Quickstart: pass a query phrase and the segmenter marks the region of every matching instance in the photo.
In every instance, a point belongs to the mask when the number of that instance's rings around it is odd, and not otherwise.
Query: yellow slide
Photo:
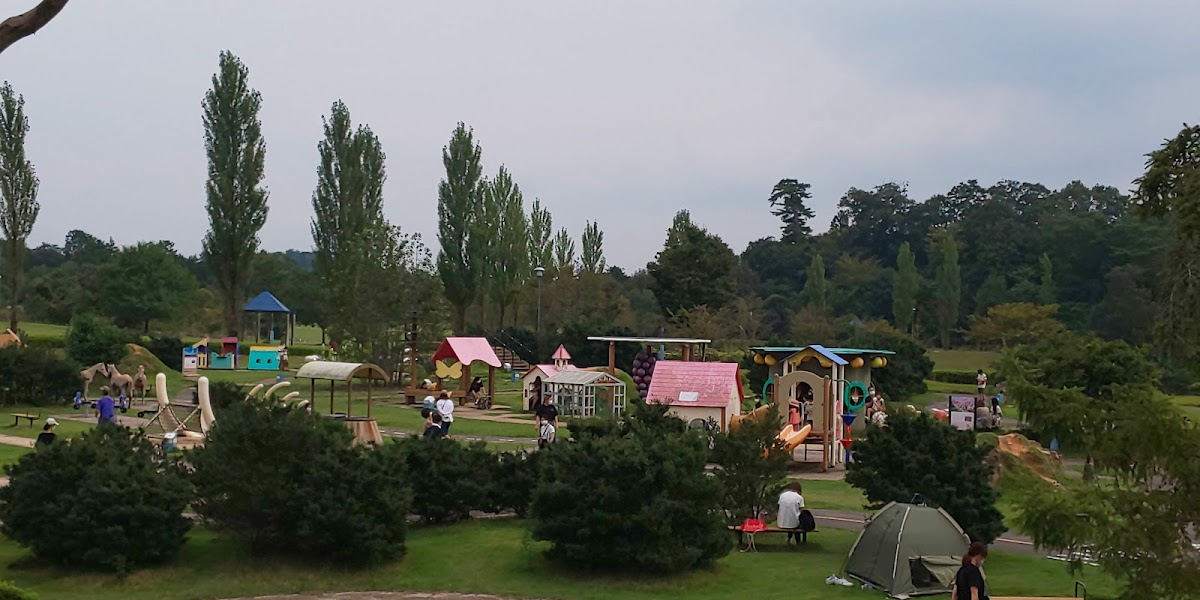
[[[806,424],[796,431],[791,425],[787,425],[777,436],[784,444],[784,450],[789,453],[802,444],[812,431],[812,424]]]

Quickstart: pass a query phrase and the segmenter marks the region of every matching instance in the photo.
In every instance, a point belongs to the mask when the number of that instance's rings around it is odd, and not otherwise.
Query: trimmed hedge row
[[[977,373],[973,371],[953,371],[949,370],[941,371],[936,370],[931,373],[930,378],[933,381],[957,384],[975,384]]]

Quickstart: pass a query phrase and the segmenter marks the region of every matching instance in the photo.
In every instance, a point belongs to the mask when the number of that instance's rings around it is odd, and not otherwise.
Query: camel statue
[[[136,374],[133,379],[133,390],[139,394],[139,399],[143,401],[145,400],[147,389],[147,378],[144,366],[139,365]],[[132,400],[132,393],[129,398]]]
[[[108,374],[107,366],[103,363],[97,363],[79,372],[83,382],[83,399],[85,402],[88,398],[88,393],[89,387],[97,373],[107,376]]]
[[[123,394],[128,400],[132,395],[133,377],[120,373],[114,364],[108,364],[108,371],[111,390],[119,395]]]

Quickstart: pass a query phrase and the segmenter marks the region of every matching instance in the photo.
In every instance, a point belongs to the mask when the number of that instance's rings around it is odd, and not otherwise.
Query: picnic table
[[[40,419],[40,414],[22,413],[13,413],[9,414],[14,418],[14,423],[12,427],[18,426],[21,419],[25,419],[28,421],[28,425],[32,428],[34,422]]]

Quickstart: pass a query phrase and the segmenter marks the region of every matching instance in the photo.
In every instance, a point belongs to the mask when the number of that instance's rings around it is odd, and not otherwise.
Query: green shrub
[[[37,405],[48,405],[69,400],[80,387],[79,364],[60,358],[57,352],[39,347],[10,347],[0,348],[0,398],[6,403],[16,402]]]
[[[0,600],[38,600],[38,596],[32,592],[18,587],[13,583],[6,581],[0,581]]]
[[[143,345],[146,349],[157,357],[167,368],[177,371],[182,371],[182,350],[184,345],[181,339],[177,337],[151,337]]]
[[[856,440],[852,448],[853,460],[847,466],[846,483],[863,490],[872,508],[879,508],[890,502],[910,502],[917,496],[930,505],[944,508],[973,540],[990,543],[1005,530],[1000,512],[996,507],[997,493],[988,483],[993,469],[984,461],[992,449],[986,445],[976,446],[975,434],[959,431],[924,414],[897,411],[890,414],[885,427],[867,425],[867,436]]]
[[[0,519],[3,533],[40,557],[68,566],[82,565],[125,572],[136,567],[164,562],[174,556],[182,545],[191,523],[181,514],[191,498],[191,488],[177,463],[162,461],[155,447],[140,433],[116,426],[103,426],[69,440],[63,439],[23,456],[16,464],[5,468],[11,482],[0,490]]]
[[[758,518],[773,505],[787,473],[787,465],[791,455],[783,449],[783,443],[778,437],[781,420],[777,407],[771,404],[766,417],[757,422],[745,421],[737,430],[715,435],[710,461],[718,465],[714,476],[720,487],[723,508],[732,522],[738,523],[747,518]]]
[[[529,452],[518,451],[512,452],[500,453],[491,471],[490,490],[488,497],[492,500],[491,512],[499,512],[512,509],[518,517],[524,517],[528,512],[534,491],[539,481],[538,470],[543,453],[536,451]]]
[[[110,321],[93,315],[80,314],[72,318],[66,337],[66,349],[69,357],[82,364],[89,365],[101,362],[106,363],[116,363],[123,357],[127,340],[124,333]]]
[[[482,443],[462,444],[446,440],[431,441],[411,436],[388,445],[382,451],[394,460],[403,461],[411,480],[420,484],[413,486],[412,512],[429,523],[445,523],[466,519],[472,510],[490,511],[496,509],[496,501],[491,494],[492,474],[496,469],[497,457]]]
[[[667,406],[633,403],[629,417],[618,424],[602,427],[571,426],[571,439],[543,451],[540,483],[535,489],[531,510],[534,538],[551,542],[548,558],[574,567],[616,569],[649,574],[671,573],[710,564],[728,553],[732,545],[721,509],[717,483],[705,473],[709,442],[701,433],[687,429],[682,421],[666,414]]]
[[[236,403],[240,403],[245,399],[246,391],[243,387],[235,383],[227,381],[220,381],[218,382],[210,382],[209,389],[210,402],[215,411],[221,411]]]
[[[309,556],[342,565],[361,566],[376,564],[403,554],[411,494],[403,462],[379,452],[351,445],[351,433],[343,424],[276,403],[261,401],[235,402],[223,410],[202,448],[189,452],[198,497],[194,505],[198,513],[217,528],[241,537],[259,552]]]
[[[947,383],[958,384],[967,384],[972,385],[976,383],[977,372],[973,371],[960,371],[942,370],[940,371],[933,371],[930,375],[930,380]]]

